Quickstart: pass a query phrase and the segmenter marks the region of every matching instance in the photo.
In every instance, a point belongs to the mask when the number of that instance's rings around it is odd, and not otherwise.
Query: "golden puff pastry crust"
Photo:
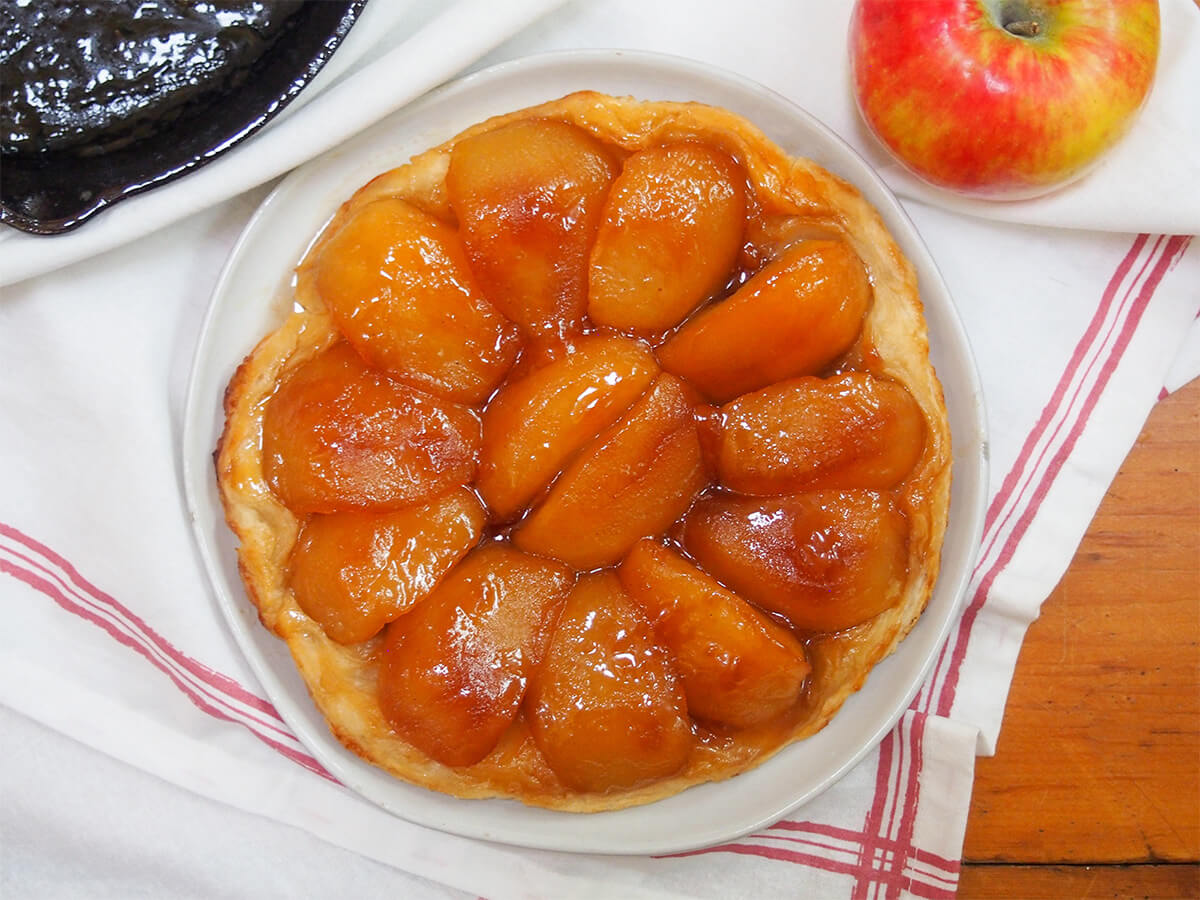
[[[932,367],[915,272],[876,213],[855,188],[809,160],[788,156],[751,124],[728,111],[695,103],[651,102],[584,92],[478,123],[456,137],[371,180],[342,205],[296,270],[296,309],[248,355],[228,386],[225,401],[226,423],[215,463],[228,523],[240,542],[238,553],[242,578],[264,625],[285,641],[332,733],[352,752],[406,781],[462,798],[512,797],[532,805],[578,812],[615,809],[657,801],[698,783],[726,779],[757,765],[782,748],[821,729],[913,627],[933,591],[947,519],[951,469],[950,436],[942,390]],[[404,741],[388,724],[376,698],[381,638],[348,647],[335,642],[301,610],[288,584],[288,561],[302,523],[272,492],[265,477],[261,447],[263,412],[283,376],[341,339],[316,290],[313,261],[350,215],[375,199],[399,197],[453,224],[445,182],[451,151],[462,139],[535,117],[576,124],[622,154],[685,140],[721,148],[745,169],[759,226],[753,238],[768,258],[796,240],[830,235],[848,241],[868,273],[874,297],[847,367],[868,367],[872,374],[903,384],[918,404],[929,428],[919,462],[892,494],[909,523],[907,576],[895,605],[862,624],[831,634],[805,636],[805,647],[812,670],[802,697],[788,716],[761,726],[721,734],[696,725],[697,738],[686,764],[674,775],[625,789],[593,793],[569,789],[547,764],[521,715],[484,760],[465,767],[444,766]]]

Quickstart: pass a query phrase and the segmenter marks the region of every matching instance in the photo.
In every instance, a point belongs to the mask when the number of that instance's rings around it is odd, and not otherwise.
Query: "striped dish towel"
[[[0,309],[0,355],[6,362],[0,397],[6,429],[0,475],[0,590],[7,626],[0,635],[0,699],[7,707],[144,771],[127,770],[27,724],[4,728],[4,831],[25,830],[31,809],[49,832],[31,852],[87,860],[88,847],[125,863],[114,884],[141,878],[147,834],[173,835],[208,814],[220,828],[168,844],[198,851],[177,863],[181,878],[246,878],[245,872],[215,863],[279,834],[288,865],[271,877],[299,889],[318,883],[331,855],[360,878],[395,884],[399,868],[422,890],[440,885],[493,898],[588,894],[728,896],[750,884],[854,897],[950,896],[955,888],[975,752],[993,746],[1023,629],[1060,575],[1163,383],[1171,358],[1197,311],[1200,258],[1188,237],[1045,232],[970,220],[932,208],[911,208],[963,309],[989,397],[994,474],[984,544],[966,612],[926,685],[895,730],[843,782],[784,822],[728,844],[666,858],[593,858],[513,849],[447,836],[393,819],[337,785],[281,722],[233,647],[208,592],[192,547],[178,483],[177,429],[191,340],[212,274],[254,203],[246,197],[88,265],[9,288]],[[977,276],[978,247],[1028,260],[1029,267]],[[154,782],[146,772],[228,805],[191,813],[198,799]],[[71,772],[71,797],[53,799],[64,772]],[[82,793],[105,810],[73,809]],[[130,815],[127,844],[112,819]]]
[[[521,850],[449,836],[394,819],[335,783],[280,720],[225,630],[192,544],[179,473],[180,421],[192,349],[207,298],[224,257],[263,194],[257,189],[86,262],[5,288],[0,300],[0,597],[6,626],[0,633],[0,892],[17,896],[326,896],[351,892],[419,897],[803,896],[860,898],[949,897],[955,892],[976,754],[994,748],[1014,663],[1027,625],[1068,564],[1089,521],[1162,388],[1200,374],[1200,358],[1187,338],[1200,307],[1200,252],[1188,236],[1068,229],[983,219],[912,198],[905,202],[957,300],[976,353],[988,402],[992,480],[984,543],[964,614],[925,686],[893,732],[836,786],[782,822],[723,845],[674,856],[604,858]],[[779,33],[801,34],[814,16],[845,17],[838,4],[762,4],[760,16],[717,3],[671,31],[665,23],[679,8],[612,1],[568,6],[498,52],[498,58],[567,45],[623,44],[686,53],[758,78],[813,109],[799,74],[824,71],[837,93],[841,41],[815,42],[810,55],[756,41],[768,16]],[[837,109],[814,110],[852,138]],[[1197,64],[1194,54],[1171,57],[1184,68]]]

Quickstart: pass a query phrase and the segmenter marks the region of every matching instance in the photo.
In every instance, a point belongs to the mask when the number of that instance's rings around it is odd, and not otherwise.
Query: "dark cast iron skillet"
[[[288,18],[283,29],[259,56],[206,90],[163,114],[158,124],[144,110],[133,131],[112,138],[113,122],[103,123],[109,132],[67,147],[45,141],[41,148],[6,144],[0,151],[0,222],[29,233],[49,235],[70,231],[107,207],[127,197],[174,180],[202,166],[261,128],[299,94],[328,60],[360,14],[367,0],[309,0]],[[69,25],[64,28],[64,37],[71,39]]]

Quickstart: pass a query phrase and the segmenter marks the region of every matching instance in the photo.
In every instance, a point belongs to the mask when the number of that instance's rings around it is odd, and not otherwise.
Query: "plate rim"
[[[656,52],[617,49],[559,50],[525,56],[475,71],[440,87],[289,173],[255,210],[232,247],[213,290],[197,338],[186,394],[182,447],[183,478],[190,523],[215,600],[241,652],[272,703],[303,744],[343,785],[403,820],[462,836],[539,849],[606,854],[664,854],[699,849],[755,831],[784,817],[826,791],[871,752],[896,725],[927,678],[962,611],[982,534],[988,481],[987,426],[982,387],[975,358],[958,309],[918,229],[888,187],[854,148],[794,101],[740,74],[686,57]],[[906,688],[855,750],[803,792],[786,796],[754,815],[745,815],[729,826],[702,827],[649,840],[643,835],[627,842],[587,839],[561,823],[637,812],[648,807],[589,814],[536,810],[558,823],[539,838],[509,834],[500,828],[472,825],[409,809],[373,795],[363,783],[362,765],[401,785],[410,786],[346,751],[330,733],[314,734],[309,721],[299,715],[287,690],[276,671],[260,653],[248,628],[257,628],[282,647],[284,643],[234,609],[246,597],[230,596],[222,587],[225,574],[202,528],[197,466],[191,450],[204,423],[211,423],[214,411],[198,409],[206,358],[215,322],[243,254],[263,222],[313,173],[328,167],[350,146],[368,146],[372,133],[435,113],[438,106],[505,80],[582,64],[620,69],[619,75],[641,78],[680,77],[697,81],[701,94],[717,85],[786,108],[789,115],[836,148],[859,171],[850,179],[880,213],[921,276],[923,303],[930,292],[939,294],[938,314],[954,345],[948,348],[965,379],[962,413],[974,426],[969,441],[952,432],[952,442],[977,443],[980,452],[970,460],[954,455],[955,485],[966,479],[972,494],[956,505],[951,499],[952,526],[964,529],[965,556],[948,586],[945,555],[934,592],[955,593],[930,639],[931,648],[916,671],[907,675]],[[507,805],[529,810],[511,799],[467,800],[436,795],[455,804]],[[733,783],[726,781],[695,786],[651,806]],[[817,738],[819,734],[784,748],[753,771],[776,765],[787,752]],[[494,116],[528,104],[492,110]],[[211,444],[206,467],[211,478]],[[905,234],[895,234],[899,222]]]

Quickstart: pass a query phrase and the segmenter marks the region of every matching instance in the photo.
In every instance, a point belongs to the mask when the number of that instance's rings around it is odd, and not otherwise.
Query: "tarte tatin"
[[[361,187],[334,215],[295,272],[295,310],[251,352],[230,382],[216,469],[245,584],[265,626],[286,641],[317,705],[344,746],[401,779],[460,797],[509,797],[555,810],[596,811],[642,804],[742,772],[821,728],[913,626],[931,596],[950,499],[950,439],[942,393],[932,367],[914,271],[872,208],[853,187],[806,159],[789,157],[749,123],[722,109],[692,103],[646,102],[586,92],[484,121]]]

